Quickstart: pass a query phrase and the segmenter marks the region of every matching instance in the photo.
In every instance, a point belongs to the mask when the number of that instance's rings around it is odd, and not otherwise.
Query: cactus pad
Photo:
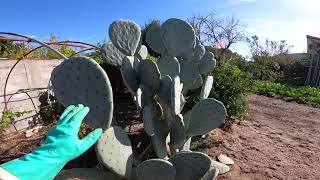
[[[135,98],[136,96],[136,101],[139,108],[142,109],[142,92],[141,88],[138,88],[136,94]]]
[[[154,134],[154,116],[153,118],[154,114],[152,112],[150,107],[146,106],[143,109],[143,122],[144,130],[149,136],[153,136]]]
[[[138,68],[140,61],[141,60],[136,57],[134,57],[133,66],[134,69],[137,74],[138,72]]]
[[[168,161],[161,159],[149,159],[151,160],[147,160],[140,164],[137,169],[137,173],[140,180],[175,180],[176,172],[176,171],[172,164]]]
[[[151,48],[153,50],[157,52],[157,53],[164,54],[166,51],[166,49],[164,45],[160,34],[161,31],[161,27],[159,26],[151,26],[146,33],[146,41]]]
[[[178,153],[172,156],[169,160],[173,165],[176,169],[176,180],[195,180],[201,178],[209,169],[211,164],[211,160],[210,159],[206,154],[199,152],[181,152],[183,153]]]
[[[123,79],[124,83],[125,83],[129,90],[132,94],[135,94],[139,86],[138,82],[137,75],[134,69],[134,57],[132,56],[128,56],[124,57],[121,68],[120,69]]]
[[[91,128],[106,128],[110,126],[112,121],[113,111],[113,97],[111,85],[109,81],[108,77],[104,70],[93,60],[89,58],[83,57],[75,57],[64,61],[53,70],[51,75],[51,79],[53,90],[55,95],[62,104],[66,107],[73,104],[82,104],[89,107],[90,111],[83,122],[87,123]]]
[[[185,21],[179,19],[173,18],[166,20],[161,26],[161,37],[169,55],[174,56],[181,56],[187,54],[191,54],[193,49],[195,46],[196,38],[195,33],[193,28],[190,24]]]
[[[179,149],[181,149],[180,153],[182,151],[186,152],[184,151],[190,151],[191,141],[191,137],[187,139],[182,147]]]
[[[167,156],[167,150],[166,143],[166,139],[169,133],[169,129],[167,124],[165,121],[157,119],[155,119],[154,122],[155,126],[154,127],[155,132],[154,136],[151,137],[152,144],[155,152],[158,157],[161,158],[166,158]]]
[[[168,75],[173,78],[174,77],[179,75],[180,73],[180,64],[176,57],[162,56],[160,60],[157,63],[159,69],[161,73],[161,77],[162,76]]]
[[[184,117],[180,114],[177,115],[176,114],[173,120],[170,124],[170,146],[174,148],[175,149],[179,148],[179,147],[183,146],[186,137],[184,123],[183,118]]]
[[[141,33],[140,27],[135,23],[131,21],[121,20],[117,20],[119,21],[115,21],[110,25],[109,30],[109,35],[110,39],[114,45],[116,47],[125,55],[129,56],[133,56],[139,44]]]
[[[112,173],[104,170],[101,170],[93,168],[72,168],[74,169],[69,169],[61,171],[54,179],[57,180],[67,180],[80,179],[101,180],[119,180],[119,177]]]
[[[202,180],[216,180],[216,179],[219,174],[219,169],[216,168],[211,166],[210,168],[202,178],[199,179]]]
[[[112,43],[113,42],[106,42],[101,48],[101,53],[103,57],[104,62],[111,65],[119,67],[122,65],[122,59],[126,56],[118,50]]]
[[[211,91],[213,83],[213,77],[211,76],[207,76],[204,84],[202,87],[202,89],[200,95],[200,101],[204,99],[208,98],[209,95]]]
[[[198,103],[192,108],[190,120],[187,132],[187,136],[193,136],[206,134],[212,130],[219,127],[224,122],[226,115],[226,111],[225,107],[222,102],[212,98],[207,98],[209,99],[205,99]]]
[[[199,44],[197,44],[194,50],[194,52],[193,56],[194,60],[198,61],[201,60],[202,56],[203,57],[205,53],[205,47],[203,45]]]
[[[96,151],[98,159],[105,167],[112,171],[120,176],[130,177],[131,173],[132,163],[133,157],[132,159],[132,154],[131,143],[128,136],[122,128],[118,126],[114,126],[106,130],[101,136],[98,140],[96,144]]]
[[[180,76],[181,81],[184,85],[184,86],[183,90],[185,91],[193,87],[195,82],[197,81],[197,78],[199,78],[199,70],[197,66],[194,62],[186,60],[182,60],[181,62],[180,60],[180,69],[181,67]]]
[[[201,87],[203,83],[203,80],[201,75],[199,74],[195,81],[193,82],[192,87],[191,85],[189,89],[197,89]]]
[[[189,129],[189,125],[191,117],[191,110],[187,112],[183,115],[184,124],[187,131],[188,127]]]
[[[142,44],[139,50],[136,55],[137,55],[138,58],[144,60],[147,58],[148,52],[147,47],[143,45]]]
[[[139,64],[138,71],[139,77],[141,81],[142,84],[147,87],[147,88],[152,94],[156,93],[159,88],[160,84],[160,74],[159,70],[157,66],[153,61],[149,60],[141,60]]]
[[[163,104],[161,105],[167,106],[164,108],[170,108],[171,106],[171,93],[172,83],[173,85],[171,77],[169,75],[165,75],[167,76],[162,77],[160,84],[160,89],[158,93],[158,94],[160,98],[160,102]]]
[[[181,85],[179,76],[175,76],[177,77],[173,77],[173,80],[171,92],[171,103],[172,107],[170,108],[172,108],[175,115],[179,114],[181,109],[181,94],[183,86]]]
[[[209,52],[206,52],[205,54],[200,61],[199,70],[201,74],[203,74],[208,73],[212,71],[216,65],[216,59],[215,61],[213,53]]]

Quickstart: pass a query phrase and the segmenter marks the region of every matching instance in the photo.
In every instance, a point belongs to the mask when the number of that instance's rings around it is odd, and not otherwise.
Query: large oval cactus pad
[[[135,23],[131,21],[121,20],[117,20],[119,21],[115,21],[110,25],[109,30],[109,35],[110,39],[115,46],[124,54],[128,56],[133,56],[139,44],[141,33],[140,27]]]
[[[113,126],[105,131],[98,140],[96,144],[96,151],[98,159],[105,167],[112,171],[120,176],[130,177],[131,173],[133,157],[132,159],[132,151],[130,139],[122,128],[118,126]]]
[[[146,33],[146,41],[151,49],[157,52],[157,53],[164,54],[166,51],[165,47],[162,40],[160,33],[161,31],[161,27],[156,25],[152,25],[154,26],[149,27]]]
[[[168,161],[161,159],[151,159],[146,161],[145,161],[140,164],[137,169],[137,173],[139,178],[139,180],[175,180],[176,172],[176,171],[172,164]]]
[[[176,180],[195,180],[201,178],[209,169],[211,164],[211,160],[206,154],[198,152],[182,152],[176,154],[172,156],[169,160],[173,165],[176,169]]]
[[[51,79],[53,90],[55,95],[62,104],[66,107],[73,104],[82,104],[89,107],[90,111],[83,121],[93,128],[105,128],[110,127],[112,121],[113,113],[113,97],[111,85],[109,79],[107,75],[100,65],[93,60],[89,58],[85,57],[75,57],[64,61],[53,70],[51,75]]]
[[[217,128],[223,124],[226,117],[226,111],[225,107],[222,102],[212,98],[208,98],[203,100],[198,103],[192,108],[190,120],[189,125],[189,127],[187,131],[187,136],[191,137],[192,136],[202,135],[207,133],[216,128]]]
[[[161,37],[169,55],[174,56],[182,56],[186,54],[192,54],[192,51],[195,46],[196,39],[194,30],[192,26],[188,23],[187,22],[180,19],[173,18],[166,20],[161,26]]]

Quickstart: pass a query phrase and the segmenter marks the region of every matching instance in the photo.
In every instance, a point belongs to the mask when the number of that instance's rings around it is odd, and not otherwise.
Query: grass
[[[261,95],[267,95],[265,96],[275,97],[289,101],[294,101],[301,104],[306,104],[317,107],[320,107],[320,88],[318,88],[307,86],[290,86],[282,84],[277,83],[273,83],[262,81],[253,81],[250,88],[251,92]]]

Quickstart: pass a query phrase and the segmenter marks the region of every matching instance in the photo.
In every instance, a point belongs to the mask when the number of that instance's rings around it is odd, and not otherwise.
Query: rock
[[[216,168],[219,170],[219,174],[223,174],[229,171],[230,169],[230,167],[222,163],[212,160],[211,163],[211,168],[209,169]]]
[[[230,165],[234,164],[234,161],[230,158],[225,155],[221,154],[220,153],[217,157],[220,162],[227,165]]]

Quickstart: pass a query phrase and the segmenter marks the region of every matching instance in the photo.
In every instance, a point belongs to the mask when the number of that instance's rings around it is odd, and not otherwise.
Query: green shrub
[[[280,98],[289,101],[294,101],[298,103],[305,104],[307,104],[318,107],[320,106],[320,89],[308,86],[290,86],[277,83],[273,83],[262,81],[255,81],[251,83],[250,89],[251,91],[260,95],[264,95],[274,97]]]
[[[31,111],[14,112],[10,110],[6,110],[8,111],[4,111],[3,110],[2,115],[0,119],[0,132],[4,131],[7,127],[14,122],[15,118],[18,118],[22,116],[26,113],[30,113]]]
[[[245,59],[238,58],[236,59],[232,59],[230,62],[230,64],[237,66],[239,69],[243,71],[251,74],[251,79],[254,80],[262,80],[267,81],[274,82],[281,78],[282,74],[281,71],[277,70],[273,65],[266,65],[255,62],[250,61],[246,61]]]
[[[216,67],[214,71],[210,74],[213,76],[213,88],[209,96],[220,100],[224,104],[227,110],[228,116],[226,122],[227,127],[232,124],[236,118],[240,119],[244,119],[247,115],[247,111],[246,92],[249,86],[250,82],[249,78],[251,78],[249,74],[240,70],[237,66],[228,64],[224,64],[224,65]]]

